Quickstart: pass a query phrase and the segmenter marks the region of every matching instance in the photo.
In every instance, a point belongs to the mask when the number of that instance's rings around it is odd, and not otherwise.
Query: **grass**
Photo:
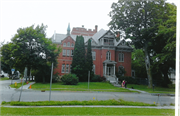
[[[131,84],[127,84],[128,89],[129,88],[134,87],[132,88],[136,89],[148,92],[149,93],[162,93],[171,94],[175,94],[175,87],[173,86],[169,86],[169,88],[158,87],[154,87],[154,92],[152,88],[148,88],[148,86],[146,85],[139,85]]]
[[[16,88],[16,89],[22,86],[22,83],[17,83],[17,86],[14,85],[16,84],[11,84],[10,87],[12,88]],[[26,85],[26,83],[23,83],[23,85]]]
[[[88,83],[86,82],[79,82],[78,85],[64,85],[61,83],[53,83],[52,86],[51,90],[64,91],[95,91],[110,92],[135,92],[133,91],[127,90],[129,89],[115,87],[111,84],[107,82],[90,82],[89,85],[89,90],[88,87]],[[48,84],[36,83],[32,85],[32,89],[37,90],[49,90],[50,88],[50,84]]]
[[[175,114],[175,110],[171,109],[165,109],[141,108],[105,108],[107,107],[95,108],[83,107],[79,108],[75,107],[74,108],[70,107],[62,107],[54,108],[56,107],[51,107],[45,108],[47,107],[41,108],[37,108],[39,107],[33,108],[17,108],[1,107],[1,114],[2,116],[19,115],[132,115],[130,116],[136,115],[134,116],[143,115],[147,115],[151,116],[155,115],[162,116],[174,116]]]
[[[6,80],[10,80],[9,79],[8,77],[0,77],[0,81]]]
[[[99,100],[82,101],[49,101],[51,102],[47,101],[43,101],[27,102],[21,102],[15,101],[7,102],[3,101],[2,104],[3,105],[19,106],[54,106],[69,105],[116,105],[131,106],[157,106],[154,104],[150,104],[141,102],[125,101],[121,99],[117,100],[113,99],[109,100],[103,100],[97,101]]]

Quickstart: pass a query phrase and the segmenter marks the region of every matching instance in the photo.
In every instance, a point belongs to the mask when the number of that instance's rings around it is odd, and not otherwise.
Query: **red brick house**
[[[118,42],[116,41],[115,36],[110,30],[106,30],[102,29],[96,33],[92,36],[84,36],[85,46],[87,49],[87,42],[90,38],[91,39],[92,45],[92,50],[93,64],[93,69],[96,75],[104,76],[107,80],[114,80],[116,79],[115,72],[116,72],[120,71],[120,67],[124,68],[126,72],[125,76],[131,76],[131,53],[133,49],[126,41],[122,40]],[[68,26],[67,33],[68,34],[59,34],[55,33],[52,37],[52,42],[57,44],[62,47],[62,53],[60,53],[58,60],[58,67],[54,70],[55,74],[57,72],[61,75],[63,75],[71,72],[70,68],[71,66],[73,56],[73,52],[75,43],[75,40],[77,35],[73,35],[74,32],[70,34],[70,26]],[[97,25],[96,27],[95,31],[97,29]]]

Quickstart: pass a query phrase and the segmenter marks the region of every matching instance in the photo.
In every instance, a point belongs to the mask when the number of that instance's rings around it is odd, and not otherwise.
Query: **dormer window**
[[[66,47],[66,43],[65,44],[64,42],[63,47]]]
[[[104,45],[114,45],[114,43],[113,39],[104,39]]]

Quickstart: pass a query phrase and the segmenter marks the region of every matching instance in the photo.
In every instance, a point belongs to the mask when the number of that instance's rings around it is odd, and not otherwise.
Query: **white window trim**
[[[70,56],[70,50],[67,50],[67,56]]]
[[[66,73],[69,73],[69,64],[66,64]]]
[[[74,47],[74,44],[72,42],[71,47]]]
[[[62,68],[61,73],[64,73],[65,71],[65,64],[62,64]]]
[[[124,53],[119,53],[118,58],[119,62],[124,62]]]
[[[67,47],[70,47],[70,42],[68,42],[67,45]]]
[[[110,60],[111,60],[111,53],[112,52],[108,51],[106,53],[106,60]],[[107,57],[108,54],[108,59]],[[109,59],[109,58],[110,58],[110,59]]]
[[[63,43],[63,47],[66,47],[66,43]]]
[[[63,56],[66,56],[66,49],[63,49]],[[65,51],[65,52],[64,53],[64,51]]]
[[[94,51],[92,51],[92,59],[95,60],[96,60],[96,52]],[[93,56],[94,56],[94,57],[93,58]]]

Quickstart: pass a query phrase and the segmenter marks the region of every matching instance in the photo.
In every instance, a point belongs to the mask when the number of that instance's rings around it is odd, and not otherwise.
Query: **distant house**
[[[83,35],[86,49],[87,47],[87,43],[90,38],[91,40],[92,47],[93,67],[94,73],[97,75],[103,76],[108,80],[113,80],[117,79],[115,73],[121,71],[120,69],[123,68],[125,69],[126,73],[124,76],[131,76],[131,53],[134,49],[124,40],[117,42],[115,36],[110,30],[106,30],[102,29],[92,35],[87,33],[89,32],[85,30],[80,34],[74,35],[77,33],[73,32],[72,31],[70,35],[70,25],[68,25],[67,32],[67,34],[62,34],[54,33],[54,34],[51,39],[52,39],[52,42],[57,44],[62,47],[62,53],[60,53],[58,60],[58,65],[56,69],[54,70],[55,74],[57,72],[61,75],[63,75],[71,72],[71,65],[73,57],[74,48],[76,37],[78,35]],[[80,28],[73,28],[74,30],[77,29],[82,29]],[[95,26],[95,30],[97,31],[97,26]]]

